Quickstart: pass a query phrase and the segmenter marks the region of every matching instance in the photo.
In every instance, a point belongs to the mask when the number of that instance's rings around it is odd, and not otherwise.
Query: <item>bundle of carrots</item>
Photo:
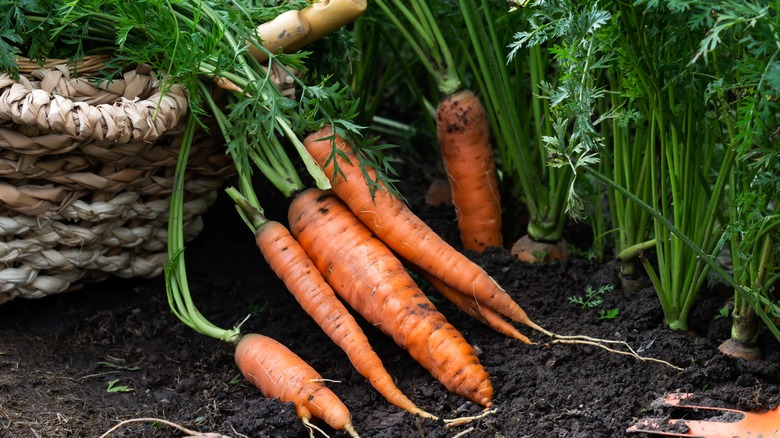
[[[473,348],[456,328],[447,321],[415,283],[404,267],[404,261],[423,273],[438,287],[451,293],[450,299],[475,317],[502,333],[527,343],[531,342],[500,315],[542,330],[529,319],[519,305],[480,268],[440,238],[384,186],[372,192],[365,178],[377,180],[374,168],[357,166],[358,159],[352,147],[328,125],[304,139],[303,145],[331,181],[332,190],[306,189],[300,182],[288,210],[289,231],[283,224],[265,218],[246,177],[241,177],[241,190],[227,189],[254,234],[257,245],[269,265],[304,309],[346,354],[354,366],[389,402],[410,413],[432,419],[438,418],[418,407],[398,389],[360,327],[338,296],[370,323],[389,336],[450,391],[487,408],[493,405],[493,385]],[[450,424],[459,424],[469,419],[444,420]]]
[[[520,306],[483,270],[444,241],[385,187],[371,193],[364,172],[376,180],[373,167],[359,168],[353,148],[327,126],[305,138],[303,145],[331,180],[332,192],[309,188],[296,195],[288,210],[290,232],[280,224],[265,220],[261,213],[236,191],[230,192],[255,229],[257,244],[269,264],[304,308],[322,328],[349,356],[353,364],[389,401],[407,411],[424,417],[436,418],[417,407],[396,388],[352,317],[335,297],[334,292],[367,320],[391,337],[450,391],[488,408],[492,406],[493,388],[487,373],[470,345],[425,296],[404,268],[403,260],[422,272],[433,284],[449,293],[449,298],[464,310],[502,333],[527,343],[532,342],[500,315],[545,333],[549,333],[530,320]]]
[[[435,416],[419,408],[398,389],[393,380],[372,348],[367,338],[354,318],[338,298],[331,287],[322,276],[300,244],[283,224],[266,219],[260,210],[237,190],[229,188],[228,193],[237,203],[245,217],[249,218],[255,233],[255,242],[268,264],[302,307],[332,340],[344,351],[357,371],[362,375],[391,403],[408,412],[422,417],[435,419]]]
[[[407,273],[401,263],[384,244],[373,235],[338,198],[318,189],[309,189],[297,197],[290,206],[289,218],[291,231],[324,277],[338,294],[369,322],[391,337],[450,391],[488,408],[492,405],[493,387],[475,352],[459,332],[436,309]],[[340,242],[339,246],[333,245],[334,240]]]
[[[475,318],[502,334],[528,344],[533,343],[506,319],[519,323],[566,343],[585,343],[597,346],[598,339],[558,336],[534,323],[517,303],[482,269],[443,240],[385,187],[371,191],[366,179],[377,181],[374,168],[356,165],[359,160],[354,149],[328,125],[304,139],[303,146],[331,180],[331,189],[326,191],[314,188],[298,191],[288,209],[289,231],[283,224],[266,219],[251,193],[246,194],[231,188],[228,192],[255,233],[256,243],[266,261],[303,308],[347,355],[354,366],[389,402],[410,413],[432,419],[438,418],[418,407],[398,389],[360,327],[338,296],[370,323],[389,336],[451,392],[487,408],[493,405],[493,384],[472,347],[433,305],[406,271],[405,266],[421,274],[450,301]],[[307,388],[308,379],[291,376],[288,384],[270,389],[267,378],[255,375],[270,364],[272,357],[260,358],[257,349],[243,348],[241,340],[236,351],[236,360],[245,376],[265,394],[296,403],[298,414],[308,427],[314,427],[308,420],[313,416],[323,419],[334,428],[346,430],[356,436],[345,407],[333,396],[333,409],[340,413],[336,419],[330,413],[330,394],[315,410],[300,394],[328,393],[326,388]],[[443,420],[449,424],[461,424],[476,417]],[[320,379],[310,367],[303,367],[310,379]],[[247,335],[253,343],[268,342],[257,335]],[[245,191],[251,189],[245,179],[241,185]],[[271,375],[273,382],[284,380],[278,375]]]

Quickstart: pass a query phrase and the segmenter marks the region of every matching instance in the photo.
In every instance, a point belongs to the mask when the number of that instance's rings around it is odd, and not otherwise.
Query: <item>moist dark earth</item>
[[[670,392],[691,392],[710,405],[760,410],[775,407],[780,401],[780,347],[767,332],[759,339],[764,359],[752,363],[722,356],[716,347],[729,336],[730,322],[718,314],[731,293],[717,283],[704,288],[691,318],[691,333],[672,331],[665,326],[653,288],[630,292],[621,290],[616,262],[591,262],[586,256],[591,237],[581,225],[572,224],[566,236],[575,249],[566,261],[531,265],[516,262],[505,248],[466,254],[489,272],[541,326],[560,334],[578,334],[625,341],[647,357],[660,359],[683,369],[609,352],[593,346],[551,344],[541,334],[520,328],[538,344],[526,345],[499,335],[448,304],[424,286],[439,309],[476,349],[495,386],[495,412],[466,425],[448,428],[441,422],[418,419],[387,403],[352,367],[345,356],[307,316],[262,259],[252,236],[224,195],[206,215],[204,232],[187,246],[187,265],[194,299],[205,317],[227,329],[249,316],[241,331],[262,333],[281,341],[319,371],[351,410],[355,427],[363,437],[609,437],[649,435],[626,433],[626,429],[641,418],[676,414],[658,406],[657,400]],[[309,433],[296,417],[293,405],[267,399],[243,380],[234,363],[231,346],[196,333],[177,320],[169,310],[162,278],[150,279],[118,279],[86,286],[81,290],[35,300],[14,300],[0,306],[0,437],[99,437],[123,420],[146,418],[163,419],[199,432],[212,432],[231,437],[308,437]],[[400,387],[419,406],[445,419],[479,414],[482,408],[447,392],[434,378],[384,335],[358,317],[379,356]],[[413,209],[440,234],[458,248],[455,216],[452,207],[425,205],[422,194],[426,181],[400,187]],[[160,422],[140,421],[118,427],[110,437],[180,437],[183,433]],[[608,284],[615,285],[598,308],[585,310],[569,302],[568,297]],[[262,201],[270,218],[284,222],[287,203],[267,188]],[[617,318],[598,320],[598,310],[619,308]],[[320,423],[331,437],[347,436]]]

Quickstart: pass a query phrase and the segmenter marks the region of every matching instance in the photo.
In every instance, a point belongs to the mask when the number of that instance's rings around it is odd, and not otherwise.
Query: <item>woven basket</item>
[[[16,297],[35,298],[76,289],[85,283],[104,280],[109,276],[149,278],[160,275],[167,257],[167,217],[175,167],[189,103],[183,89],[175,85],[161,95],[157,74],[144,66],[126,72],[121,80],[105,81],[95,80],[105,59],[94,57],[73,66],[54,59],[44,66],[22,62],[22,76],[17,80],[0,72],[0,303]],[[199,132],[193,145],[185,178],[184,230],[186,239],[194,238],[202,229],[201,217],[214,200],[225,179],[233,174],[233,168],[222,147],[221,136]]]

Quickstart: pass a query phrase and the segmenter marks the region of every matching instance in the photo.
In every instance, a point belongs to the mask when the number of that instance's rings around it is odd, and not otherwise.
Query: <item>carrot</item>
[[[276,340],[259,334],[247,334],[238,341],[235,350],[235,362],[246,379],[259,389],[264,396],[294,403],[297,414],[308,428],[314,427],[310,422],[313,417],[321,418],[334,429],[347,431],[352,437],[359,437],[351,422],[351,416],[347,408],[341,401],[323,382],[323,378],[310,366],[298,356]]]
[[[449,181],[462,243],[465,249],[481,252],[487,247],[503,247],[501,212],[501,202],[486,113],[480,99],[470,90],[463,89],[443,97],[437,106],[436,115],[437,134],[443,161]]]
[[[513,326],[494,311],[488,307],[482,306],[474,299],[462,294],[455,290],[439,279],[424,271],[420,270],[416,271],[425,278],[440,294],[457,307],[472,317],[496,331],[508,337],[519,340],[527,344],[533,343],[526,336],[521,333]]]
[[[529,319],[523,309],[480,267],[456,250],[433,231],[399,199],[391,195],[386,189],[374,191],[373,197],[367,186],[361,169],[357,164],[358,159],[351,147],[339,136],[334,134],[330,125],[306,137],[304,144],[309,153],[323,169],[324,173],[331,179],[332,191],[345,202],[356,216],[387,245],[402,257],[425,270],[462,294],[474,297],[480,305],[484,305],[512,320],[526,325],[548,335],[552,334]],[[365,171],[370,178],[376,179],[376,171],[366,165]],[[334,176],[334,158],[338,164],[340,175]],[[345,156],[335,154],[332,144],[335,138],[335,147]]]
[[[510,250],[511,255],[518,260],[525,263],[537,263],[563,260],[567,256],[568,250],[568,245],[564,239],[561,239],[556,242],[550,242],[536,241],[527,234],[517,240],[512,246]]]
[[[365,227],[341,201],[331,194],[317,189],[309,189],[298,195],[289,207],[289,219],[291,231],[324,277],[338,294],[369,322],[391,337],[450,391],[474,402],[488,407],[492,406],[493,388],[488,375],[471,346],[434,306],[417,286],[393,253]]]
[[[375,389],[394,405],[410,413],[433,419],[437,417],[420,409],[401,392],[373,349],[358,323],[342,303],[311,261],[308,256],[286,227],[278,222],[267,220],[258,227],[255,234],[256,242],[266,261],[283,282],[302,307],[317,323],[330,338],[344,351],[357,371],[367,379]]]

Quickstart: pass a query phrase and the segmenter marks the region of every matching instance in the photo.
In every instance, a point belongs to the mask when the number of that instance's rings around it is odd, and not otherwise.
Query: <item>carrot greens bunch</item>
[[[613,46],[615,61],[609,71],[610,106],[625,105],[638,116],[632,118],[630,132],[614,124],[611,134],[613,172],[610,177],[591,167],[586,170],[598,180],[610,186],[614,224],[621,228],[619,254],[625,260],[638,255],[657,292],[668,326],[686,331],[690,312],[711,271],[735,289],[735,300],[733,337],[743,343],[755,341],[761,319],[779,340],[780,334],[768,315],[778,311],[770,293],[776,280],[776,214],[777,126],[776,105],[778,68],[776,40],[777,1],[723,2],[716,8],[709,2],[691,0],[665,3],[619,1],[608,4],[617,10],[615,24],[619,37]],[[733,273],[727,272],[717,259],[727,249],[731,253]],[[644,238],[646,217],[652,217],[650,233]],[[654,249],[654,262],[649,258]]]
[[[698,22],[708,30],[693,58],[693,62],[708,64],[718,72],[717,79],[707,88],[706,99],[719,113],[718,128],[736,155],[726,191],[727,223],[724,238],[729,244],[734,280],[739,286],[735,288],[731,338],[720,346],[722,353],[753,360],[761,355],[755,344],[763,328],[767,327],[777,336],[776,321],[780,314],[780,304],[772,293],[780,277],[777,261],[780,257],[780,214],[777,209],[780,190],[780,139],[777,97],[780,93],[780,49],[777,45],[776,30],[780,25],[779,2],[753,1],[723,1],[715,17],[700,13]]]

